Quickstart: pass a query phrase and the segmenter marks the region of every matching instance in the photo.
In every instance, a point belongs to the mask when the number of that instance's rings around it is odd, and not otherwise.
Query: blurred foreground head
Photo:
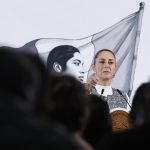
[[[6,147],[8,146],[16,149],[31,150],[29,149],[36,150],[48,150],[46,149],[57,150],[63,149],[70,150],[79,150],[79,147],[77,143],[63,127],[49,120],[49,121],[45,120],[42,116],[35,112],[40,110],[39,108],[46,102],[48,74],[46,70],[45,66],[38,57],[29,53],[21,52],[14,48],[6,47],[0,47],[0,71],[1,69],[0,78],[0,123],[1,121],[0,128],[0,140],[1,138],[0,144]]]
[[[36,56],[29,53],[21,52],[14,48],[8,47],[1,47],[0,50],[0,71],[1,69],[0,78],[0,91],[1,103],[4,102],[14,106],[18,108],[23,111],[31,111],[37,107],[38,107],[38,101],[45,98],[46,94],[46,89],[47,77],[48,79],[46,68],[42,61]]]
[[[51,104],[51,102],[54,106],[53,110],[49,113],[50,117],[51,117],[55,120],[62,123],[63,124],[72,132],[80,131],[85,127],[89,114],[89,98],[85,89],[82,83],[73,77],[71,76],[66,75],[62,75],[60,76],[54,76],[50,78],[49,83],[49,104]]]
[[[91,108],[90,116],[87,123],[87,126],[85,130],[83,135],[84,139],[94,147],[96,147],[96,146],[103,138],[105,136],[108,134],[112,133],[112,124],[111,115],[109,111],[109,107],[107,102],[105,101],[100,97],[96,95],[91,94],[90,96]]]
[[[130,111],[129,115],[131,122],[132,125],[135,126],[139,126],[148,121],[149,119],[150,121],[150,83],[148,82],[149,83],[144,83],[140,85],[136,91],[134,96],[133,98],[131,111]]]

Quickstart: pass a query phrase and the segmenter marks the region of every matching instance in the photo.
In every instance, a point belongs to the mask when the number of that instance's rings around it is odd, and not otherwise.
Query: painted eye
[[[75,66],[79,66],[81,64],[78,62],[74,62]]]

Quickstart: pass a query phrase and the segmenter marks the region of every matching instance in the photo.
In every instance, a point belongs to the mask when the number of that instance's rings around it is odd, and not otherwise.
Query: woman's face
[[[116,70],[116,61],[112,53],[107,51],[104,51],[100,53],[99,54],[96,59],[95,62],[94,66],[93,64],[93,69],[95,72],[97,76],[100,80],[111,80],[115,74]]]
[[[72,58],[69,59],[66,63],[66,70],[63,72],[65,73],[73,76],[82,82],[83,82],[84,78],[84,74],[83,63],[84,65],[83,59],[80,53],[79,52],[75,52]]]

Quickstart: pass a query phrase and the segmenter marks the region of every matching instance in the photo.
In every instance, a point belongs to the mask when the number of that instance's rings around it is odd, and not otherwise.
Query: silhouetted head
[[[11,102],[8,103],[11,103],[24,111],[28,111],[34,108],[40,100],[45,98],[46,92],[46,87],[48,76],[48,74],[45,66],[43,62],[38,57],[28,53],[23,52],[19,52],[18,49],[13,48],[9,47],[1,47],[0,50],[0,61],[1,59],[0,68],[1,71],[0,76],[0,96],[6,97],[7,95],[7,99]]]
[[[132,126],[139,126],[146,122],[150,119],[150,83],[144,83],[140,85],[136,91],[134,97],[133,96],[132,106],[131,110],[129,114],[130,120],[133,122],[130,122],[134,125]]]
[[[49,92],[50,96],[49,101],[50,106],[51,104],[52,103],[54,107],[52,111],[49,114],[53,119],[65,125],[71,132],[75,132],[81,130],[85,127],[89,114],[89,98],[85,89],[82,83],[81,83],[73,77],[66,75],[61,75],[63,76],[52,77],[50,78],[49,87],[50,85]]]
[[[98,144],[99,141],[103,139],[103,137],[110,133],[112,133],[112,127],[111,116],[109,112],[109,108],[107,102],[105,101],[100,97],[92,94],[90,97],[91,109],[90,116],[87,123],[87,127],[86,127],[83,135],[84,139],[94,147]]]

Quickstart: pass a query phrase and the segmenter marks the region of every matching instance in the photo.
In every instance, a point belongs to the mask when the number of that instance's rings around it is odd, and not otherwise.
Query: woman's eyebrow
[[[100,58],[97,60],[106,60],[106,58]],[[113,59],[109,59],[107,60],[114,61],[114,59]]]

